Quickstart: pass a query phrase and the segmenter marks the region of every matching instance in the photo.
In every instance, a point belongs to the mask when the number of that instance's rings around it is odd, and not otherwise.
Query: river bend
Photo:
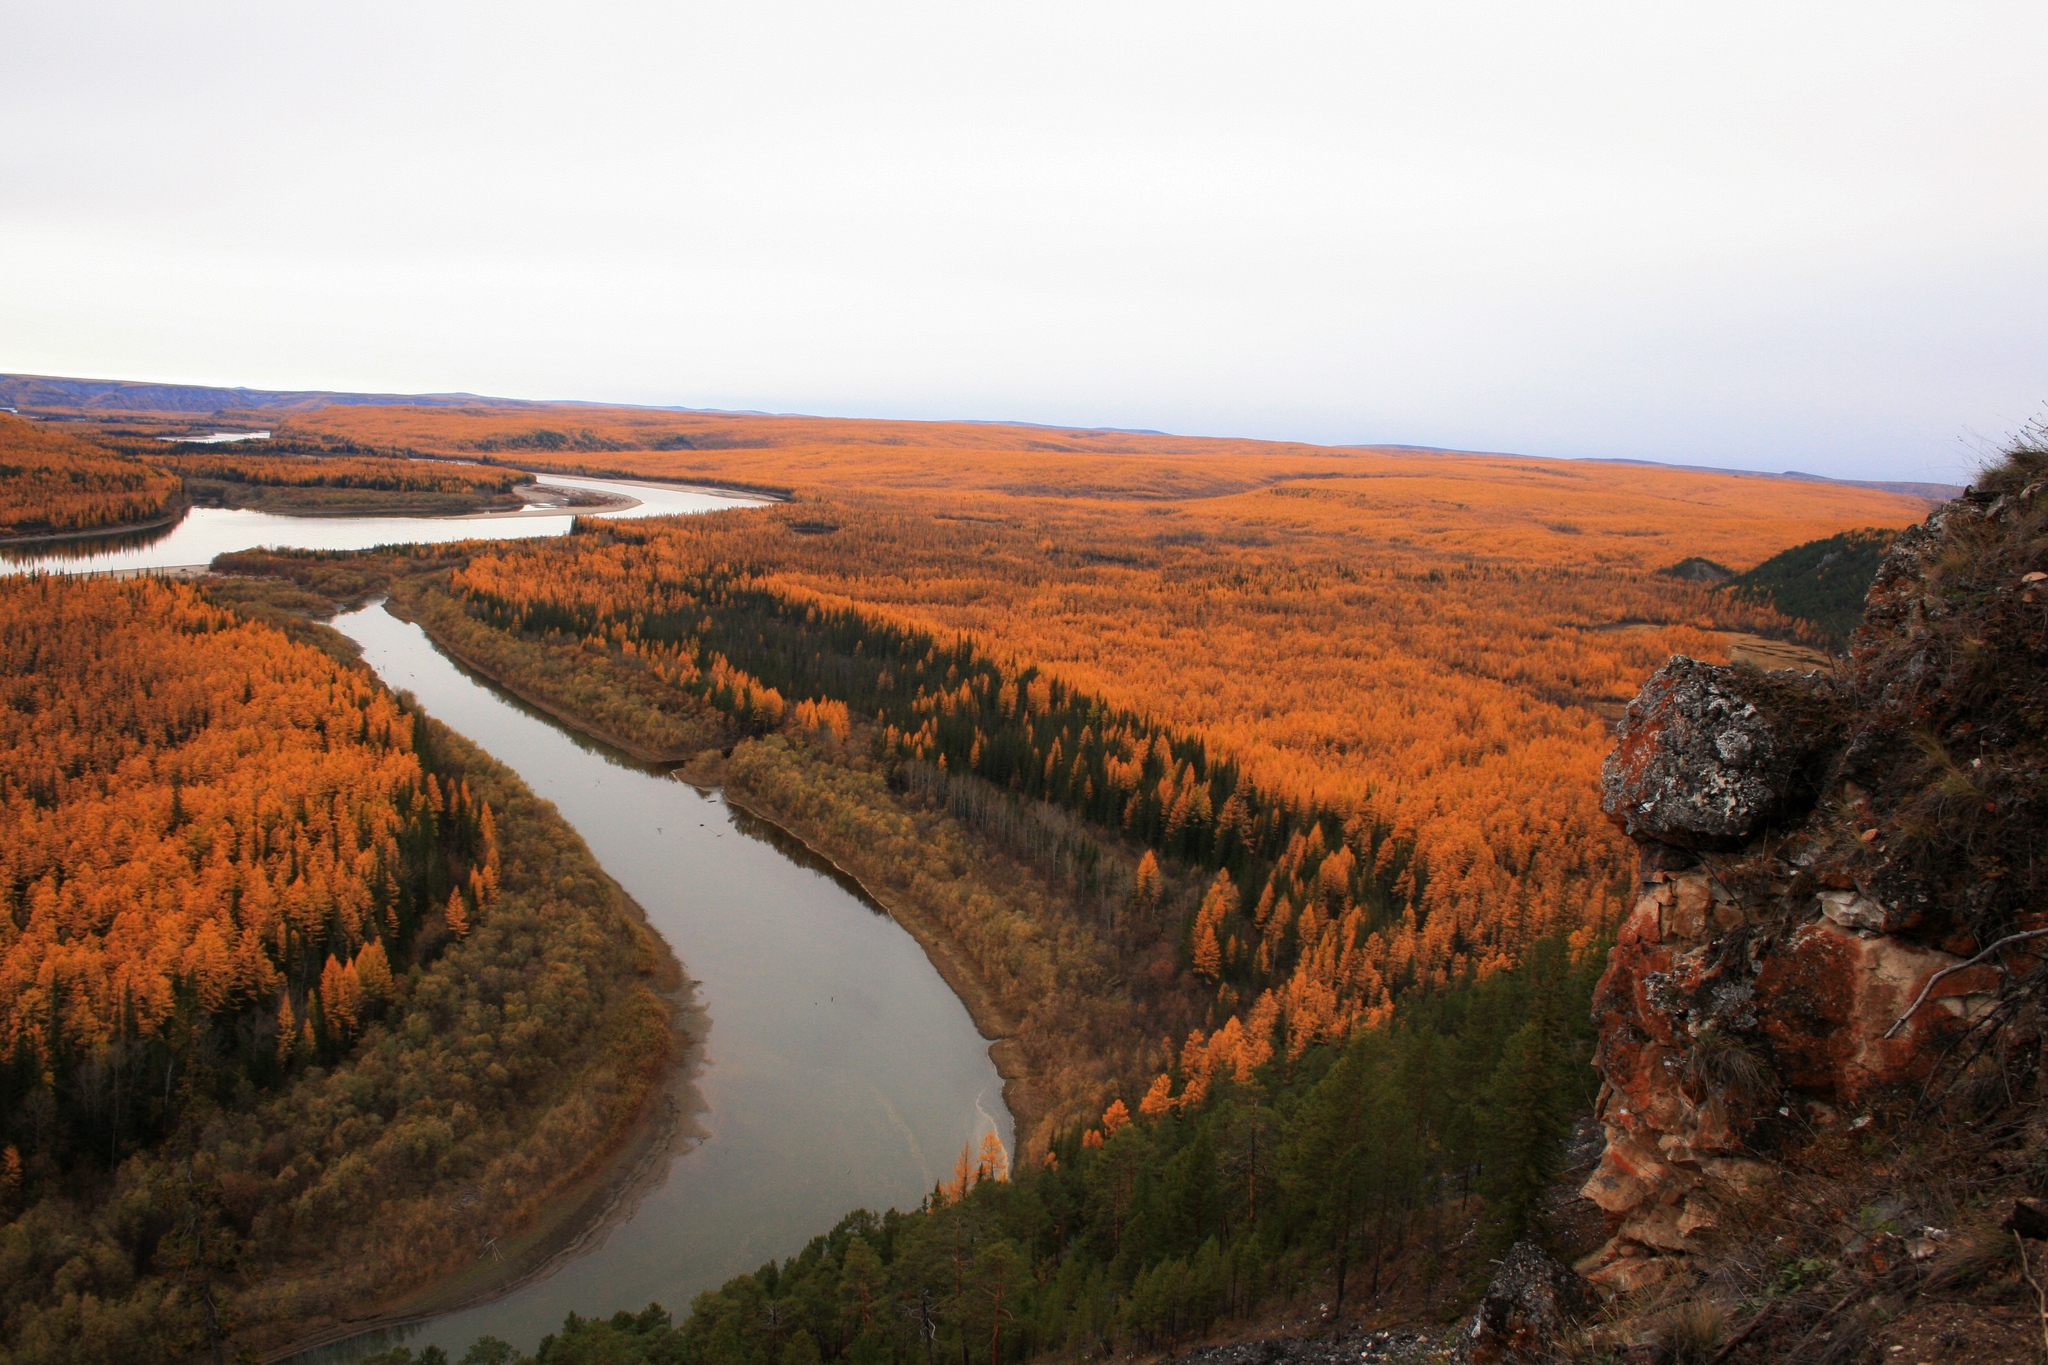
[[[342,1365],[397,1341],[460,1353],[478,1336],[491,1333],[528,1352],[571,1311],[599,1316],[657,1301],[679,1315],[697,1292],[796,1251],[850,1210],[914,1206],[950,1169],[961,1148],[992,1129],[1013,1148],[1012,1126],[985,1040],[910,934],[778,832],[681,781],[578,735],[453,663],[417,628],[374,606],[335,619],[388,686],[412,692],[430,713],[512,768],[538,795],[553,802],[680,958],[710,1023],[695,1086],[705,1108],[693,1116],[691,1138],[663,1154],[629,1207],[550,1274],[480,1306],[300,1354],[293,1365]],[[10,557],[0,572],[143,572],[204,564],[220,553],[256,548],[359,549],[380,545],[566,534],[572,514],[540,511],[458,518],[293,518],[240,510],[195,509],[169,531]],[[638,499],[601,517],[632,518],[761,505],[758,500],[713,491],[546,475],[542,487],[588,488]]]

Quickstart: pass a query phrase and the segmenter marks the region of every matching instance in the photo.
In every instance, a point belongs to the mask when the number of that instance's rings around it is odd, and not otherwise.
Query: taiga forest
[[[1975,613],[2019,583],[2018,617],[1956,638],[2021,670],[2039,649],[2039,450],[2022,442],[1992,474],[1982,534],[1912,493],[1639,466],[1013,428],[706,416],[630,409],[303,404],[261,414],[267,438],[192,447],[177,415],[76,404],[0,418],[15,555],[31,567],[0,583],[0,798],[0,1360],[280,1359],[304,1343],[360,1341],[355,1360],[1002,1364],[1140,1353],[1296,1325],[1457,1324],[1511,1247],[1574,1260],[1631,1318],[1576,1329],[1597,1346],[1624,1320],[1737,1345],[1729,1303],[1769,1349],[1821,1310],[1773,1306],[1853,1272],[1822,1256],[1768,1253],[1769,1288],[1677,1302],[1671,1267],[1712,1291],[1758,1252],[1733,1193],[1660,1243],[1609,1189],[1629,1086],[1616,1022],[1647,912],[1675,952],[1692,894],[1755,955],[1777,940],[1751,901],[1806,880],[1853,909],[1902,891],[1825,859],[1970,841],[1978,876],[2030,884],[2040,720],[1992,668],[1952,685],[1916,759],[1879,758],[1897,793],[1812,757],[1762,859],[1839,806],[1848,848],[1774,875],[1733,843],[1648,842],[1654,794],[1617,816],[1615,773],[1673,656],[1822,746],[1844,743],[1898,625],[1844,626],[1844,594],[1920,602],[1905,546]],[[575,1312],[542,1340],[387,1345],[364,1332],[499,1296],[558,1264],[574,1228],[611,1217],[588,1196],[644,1155],[675,1085],[719,1072],[685,1001],[688,967],[552,802],[385,677],[329,619],[368,603],[537,716],[731,805],[866,897],[914,940],[993,1048],[1007,1120],[944,1154],[921,1198],[834,1213],[758,1267],[649,1305]],[[1709,1016],[1672,1056],[1682,1111],[1745,1127],[1718,1163],[1772,1161],[1818,1205],[1851,1197],[1825,1122],[1792,1133],[1740,1115],[1785,1087],[1845,1088],[1788,1035]],[[321,551],[238,548],[194,568],[90,574],[92,541],[43,561],[51,531],[125,531],[124,547],[193,505],[296,516],[470,514],[474,537]],[[2028,969],[2013,965],[1959,1026],[1898,1057],[1882,1159],[1904,1179],[1941,1151],[1906,1092],[1952,1072],[1993,1127],[2012,1104],[1982,1083],[2031,1007]],[[1996,1252],[1942,1247],[1910,1294],[2003,1294]],[[1942,963],[2034,931],[2020,902],[1946,923]],[[727,510],[626,517],[636,487],[727,489]],[[1957,747],[1984,725],[2008,736],[2005,795]],[[553,509],[566,533],[505,540],[493,526]]]

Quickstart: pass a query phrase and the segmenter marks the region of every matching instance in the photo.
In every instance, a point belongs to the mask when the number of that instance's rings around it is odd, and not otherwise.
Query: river
[[[910,934],[827,873],[795,862],[724,801],[561,728],[468,673],[438,651],[420,629],[374,607],[335,620],[390,687],[411,691],[429,712],[512,767],[581,833],[603,866],[635,898],[693,976],[712,1023],[699,1085],[708,1109],[697,1119],[709,1136],[671,1161],[665,1177],[595,1249],[503,1300],[433,1320],[418,1333],[379,1339],[440,1345],[454,1356],[485,1332],[529,1350],[572,1309],[588,1316],[659,1303],[679,1313],[696,1292],[795,1251],[852,1208],[912,1207],[947,1174],[961,1147],[994,1127],[1008,1147],[1014,1139],[986,1042]],[[322,1351],[319,1361],[348,1361],[356,1352]]]
[[[171,527],[153,531],[123,533],[0,550],[0,573],[37,571],[60,573],[150,571],[206,565],[220,554],[259,548],[354,550],[386,544],[451,542],[469,539],[523,539],[567,534],[576,514],[618,519],[693,513],[764,505],[760,499],[710,489],[543,474],[535,479],[541,489],[588,490],[634,499],[634,505],[605,510],[530,507],[519,511],[452,517],[298,517],[242,509],[192,508]]]
[[[572,1310],[590,1317],[659,1302],[680,1316],[695,1293],[794,1252],[850,1210],[914,1206],[950,1169],[961,1148],[992,1128],[1010,1148],[1015,1140],[987,1043],[910,934],[781,833],[669,775],[572,732],[453,663],[417,628],[373,606],[335,619],[387,685],[414,693],[428,713],[476,742],[557,807],[679,956],[710,1023],[696,1086],[705,1108],[694,1116],[695,1139],[666,1153],[629,1210],[554,1272],[489,1303],[301,1354],[294,1365],[342,1365],[395,1342],[441,1346],[455,1359],[478,1335],[493,1334],[528,1352]],[[109,547],[101,555],[45,555],[12,567],[57,572],[153,569],[207,562],[213,554],[265,545],[355,550],[377,544],[563,534],[570,517],[524,513],[468,518],[287,518],[195,510],[172,532],[142,546]],[[629,494],[641,504],[602,515],[625,518],[758,504],[749,499],[625,483],[543,476],[542,483]]]

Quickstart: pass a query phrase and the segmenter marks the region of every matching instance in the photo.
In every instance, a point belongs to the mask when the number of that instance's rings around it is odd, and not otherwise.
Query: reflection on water
[[[0,573],[45,566],[44,561],[87,561],[103,555],[124,555],[145,549],[169,538],[190,514],[189,510],[175,521],[158,527],[44,542],[23,546],[0,546]]]
[[[571,510],[535,510],[462,517],[294,517],[242,509],[193,508],[174,525],[162,529],[0,549],[0,573],[40,571],[54,573],[129,572],[205,565],[221,554],[253,549],[358,550],[382,545],[532,538],[566,534],[578,512]],[[596,491],[637,499],[637,506],[580,514],[619,519],[692,513],[764,505],[760,499],[700,489],[543,474],[536,479],[541,487]]]
[[[786,830],[739,807],[729,807],[730,815],[738,832],[769,845],[795,864],[834,882],[851,897],[878,915],[887,916],[887,910],[874,900],[858,880]]]
[[[699,984],[698,997],[712,1021],[702,1077],[704,1141],[677,1157],[624,1221],[584,1255],[501,1301],[299,1358],[338,1365],[399,1341],[443,1346],[453,1357],[486,1332],[530,1350],[570,1312],[605,1315],[657,1301],[679,1314],[697,1292],[800,1248],[852,1208],[913,1207],[948,1170],[961,1147],[993,1127],[1008,1146],[1014,1138],[986,1043],[913,938],[799,845],[691,786],[578,737],[484,684],[441,655],[418,628],[373,608],[336,619],[388,685],[413,692],[429,712],[507,763],[582,834],[604,867],[638,902]]]
[[[257,440],[268,440],[273,433],[268,429],[259,431],[236,432],[216,431],[206,436],[159,436],[158,440],[169,443],[209,445],[235,443]]]

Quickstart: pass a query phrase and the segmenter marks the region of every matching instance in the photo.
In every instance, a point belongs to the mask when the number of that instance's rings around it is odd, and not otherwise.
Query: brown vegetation
[[[1207,993],[1174,970],[1178,906],[1141,921],[1107,925],[1100,906],[1049,858],[1033,858],[1025,825],[1036,823],[1036,803],[1005,801],[1006,793],[983,792],[977,809],[960,813],[937,769],[911,776],[906,790],[892,791],[885,767],[827,728],[796,738],[774,735],[735,746],[720,775],[732,799],[794,833],[853,876],[924,944],[985,1033],[1006,1040],[995,1050],[1022,1152],[1043,1153],[1054,1135],[1096,1115],[1104,1093],[1114,1093],[1159,1064],[1160,1037],[1184,1031],[1202,1018]],[[1120,850],[1103,850],[1103,857],[1125,861],[1124,885],[1135,875],[1135,859]]]

